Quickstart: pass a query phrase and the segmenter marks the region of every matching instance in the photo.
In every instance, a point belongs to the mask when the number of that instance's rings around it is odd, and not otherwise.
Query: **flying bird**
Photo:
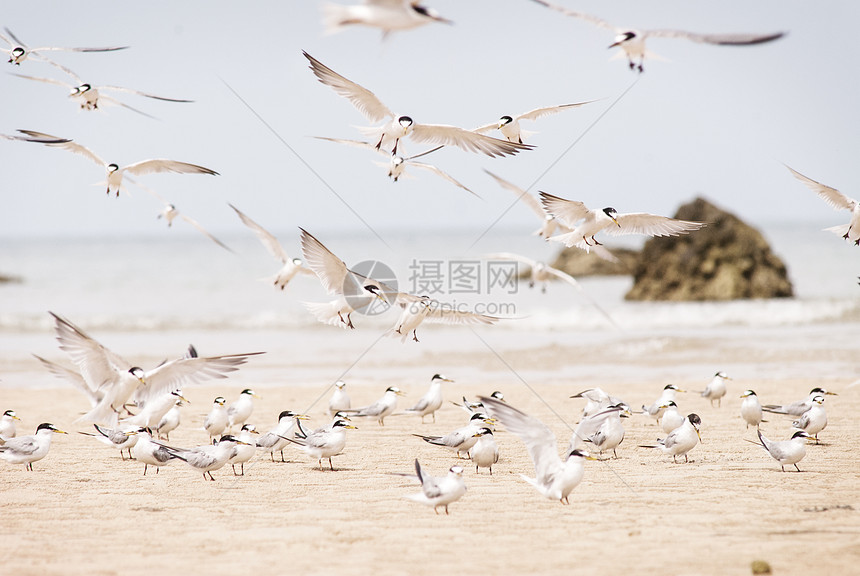
[[[532,210],[541,222],[541,227],[533,233],[544,238],[548,238],[554,235],[558,228],[563,232],[568,232],[572,230],[559,222],[555,217],[544,210],[540,202],[536,196],[489,171],[484,169],[485,172],[494,179],[502,187],[514,193],[516,199],[522,202]]]
[[[179,218],[189,224],[202,234],[219,246],[230,252],[234,252],[231,248],[205,229],[201,224],[189,216],[179,211],[174,204],[167,201],[154,190],[135,181],[137,186],[145,190],[162,204],[162,209],[157,215],[157,219],[164,219],[170,229],[175,219]]]
[[[409,136],[413,140],[430,144],[456,146],[471,152],[480,152],[492,157],[511,155],[531,148],[531,146],[494,138],[455,126],[417,123],[409,116],[395,114],[369,90],[347,79],[321,63],[306,52],[302,52],[310,63],[310,67],[320,82],[330,87],[339,95],[346,98],[371,122],[379,122],[387,119],[387,124],[366,130],[367,133],[379,139],[374,147],[378,149],[391,147],[391,152],[396,153],[398,144],[401,138]]]
[[[564,504],[569,504],[569,494],[582,480],[584,473],[584,460],[594,460],[588,453],[578,449],[568,451],[563,461],[559,456],[556,436],[546,425],[539,420],[504,402],[489,397],[479,397],[489,414],[500,421],[508,431],[518,436],[525,445],[534,465],[535,477],[531,478],[523,474],[519,475],[548,499],[557,500]]]
[[[392,32],[408,30],[435,22],[452,24],[451,21],[441,16],[434,9],[424,6],[417,0],[363,0],[362,4],[344,5],[328,3],[323,5],[323,21],[326,33],[334,33],[345,27],[353,25],[361,25],[381,29],[383,34],[383,39]]]
[[[851,214],[849,224],[826,228],[825,230],[835,233],[852,242],[856,245],[860,245],[860,203],[856,200],[847,196],[838,190],[815,181],[786,166],[794,176],[812,190],[830,206],[837,210],[848,210]]]
[[[404,343],[411,333],[413,341],[418,342],[417,329],[423,322],[465,325],[490,325],[495,323],[501,318],[480,313],[462,310],[458,307],[445,304],[433,299],[426,295],[416,296],[406,293],[397,293],[397,303],[402,309],[400,316],[393,327],[387,334],[393,337],[400,337]]]
[[[646,49],[645,42],[647,38],[681,38],[700,43],[739,46],[760,44],[769,42],[780,38],[786,34],[782,32],[766,34],[702,34],[678,30],[663,29],[639,30],[615,26],[600,18],[581,12],[569,9],[541,0],[533,0],[537,3],[566,15],[586,21],[601,28],[611,30],[616,36],[609,48],[620,48],[628,60],[629,69],[640,72],[644,71],[644,61],[647,56],[655,56]]]
[[[64,72],[71,78],[73,82],[57,80],[53,78],[39,77],[15,73],[14,75],[26,79],[56,85],[67,89],[69,98],[76,101],[82,110],[94,110],[99,109],[101,103],[106,103],[123,107],[142,115],[152,118],[152,116],[125,103],[112,96],[105,94],[105,92],[119,92],[135,94],[141,96],[162,101],[178,103],[191,103],[191,100],[171,98],[156,95],[129,88],[106,85],[96,85],[86,82],[80,77],[68,68],[52,61],[47,61]]]
[[[410,177],[406,172],[406,168],[410,166],[430,171],[458,187],[474,195],[479,197],[476,193],[434,165],[414,161],[415,159],[426,155],[438,150],[444,146],[438,146],[417,154],[408,157],[378,149],[370,142],[354,140],[323,137],[315,137],[319,139],[372,150],[388,158],[388,163],[376,162],[376,164],[387,168],[389,177],[396,183],[402,176]]]
[[[595,101],[591,100],[582,102],[537,108],[515,116],[505,115],[501,116],[497,122],[489,124],[473,129],[474,132],[483,133],[498,129],[507,141],[523,144],[523,136],[527,136],[532,133],[521,129],[520,122],[525,120],[534,121],[561,111],[579,107]]]
[[[55,321],[55,329],[60,348],[69,355],[73,363],[77,366],[84,381],[97,399],[91,410],[81,417],[80,421],[104,424],[114,426],[119,415],[129,400],[133,400],[138,407],[142,408],[165,391],[179,389],[184,383],[193,384],[216,378],[226,378],[228,373],[235,371],[251,357],[261,352],[208,357],[183,357],[162,363],[151,370],[145,370],[132,364],[91,337],[69,321],[50,311]]]
[[[573,231],[550,237],[549,240],[560,242],[569,247],[575,246],[587,252],[596,246],[602,245],[594,236],[601,231],[611,235],[622,235],[639,234],[649,236],[674,236],[703,228],[704,223],[687,221],[646,213],[631,213],[619,214],[612,206],[600,210],[590,209],[582,202],[566,199],[544,192],[540,192],[540,199],[546,211],[557,218]]]
[[[334,300],[326,303],[305,303],[309,310],[323,323],[352,329],[356,328],[351,319],[352,312],[369,313],[373,311],[372,306],[378,301],[387,308],[390,304],[383,295],[381,290],[383,283],[349,269],[345,263],[327,248],[316,238],[300,227],[302,252],[309,268],[316,274],[326,291],[338,297]],[[389,288],[385,293],[396,293]]]
[[[15,65],[19,65],[31,56],[43,61],[49,61],[40,52],[55,51],[90,52],[106,52],[127,49],[129,46],[93,47],[49,47],[43,46],[32,48],[29,47],[14,35],[8,27],[4,29],[8,37],[0,33],[0,40],[3,40],[9,47],[0,49],[9,55],[8,62]]]
[[[29,130],[19,130],[19,132],[38,138],[58,140],[58,142],[44,143],[48,146],[61,148],[88,158],[106,170],[107,184],[106,191],[108,195],[113,191],[118,198],[120,190],[124,188],[122,184],[124,175],[136,176],[155,173],[199,174],[218,175],[215,171],[198,165],[167,159],[148,159],[120,167],[118,164],[106,162],[87,147],[72,141],[60,139],[54,136]]]
[[[298,258],[291,258],[276,237],[233,205],[227,204],[234,210],[245,225],[251,229],[270,254],[282,263],[282,268],[274,275],[273,284],[283,290],[292,279],[298,275],[315,276],[315,273]]]

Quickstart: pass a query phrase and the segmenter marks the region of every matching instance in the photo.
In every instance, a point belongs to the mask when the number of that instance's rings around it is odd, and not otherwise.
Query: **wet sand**
[[[287,448],[285,464],[260,454],[245,466],[245,477],[235,477],[229,467],[216,472],[212,483],[179,461],[144,477],[142,463],[121,460],[118,452],[75,432],[88,429],[72,421],[87,407],[82,395],[15,354],[3,362],[2,408],[13,407],[22,419],[18,433],[28,433],[45,420],[72,433],[56,436],[48,457],[34,464],[34,473],[0,461],[0,514],[5,528],[0,563],[9,574],[295,573],[308,574],[570,573],[749,574],[753,560],[768,561],[775,574],[849,574],[860,563],[860,458],[855,414],[860,410],[860,398],[850,378],[750,378],[745,375],[794,361],[809,362],[789,349],[762,358],[755,371],[730,355],[720,367],[735,376],[719,409],[695,393],[679,394],[680,410],[701,415],[703,443],[690,452],[690,462],[676,464],[657,450],[638,447],[664,435],[650,418],[639,415],[625,421],[627,434],[616,459],[588,462],[584,479],[571,495],[569,507],[545,499],[518,476],[534,472],[521,441],[501,428],[495,434],[503,455],[492,476],[462,460],[468,492],[445,516],[404,497],[418,491],[418,483],[390,472],[411,473],[416,457],[428,473],[440,475],[459,460],[451,453],[423,442],[411,434],[443,434],[464,424],[467,414],[447,401],[503,390],[509,402],[544,421],[559,437],[559,450],[565,448],[584,401],[568,397],[586,387],[600,386],[637,407],[656,398],[680,356],[696,355],[695,345],[666,345],[651,355],[644,340],[636,364],[624,364],[625,379],[567,377],[588,355],[560,342],[553,347],[504,349],[495,363],[474,347],[445,360],[431,348],[408,348],[402,359],[370,355],[346,378],[354,406],[370,404],[392,383],[409,393],[398,405],[404,409],[424,393],[433,372],[443,371],[456,382],[444,386],[446,402],[434,422],[407,415],[389,416],[382,427],[374,421],[355,420],[359,430],[350,431],[345,452],[333,459],[337,471],[323,470],[299,449]],[[201,422],[215,395],[234,398],[251,383],[261,396],[249,422],[266,432],[283,409],[307,411],[316,425],[323,425],[333,366],[322,356],[291,361],[272,355],[217,384],[189,387],[183,391],[193,404],[183,408],[183,424],[170,437],[171,444],[186,447],[207,441]],[[826,399],[829,425],[821,434],[822,445],[810,445],[800,473],[782,471],[763,449],[745,441],[756,437],[739,416],[740,392],[753,387],[765,404],[801,399],[816,385],[840,392]],[[772,439],[791,435],[790,418],[771,415],[761,429]],[[691,379],[689,365],[672,382],[686,389],[702,389],[713,370]],[[700,370],[730,345],[717,337],[696,360]],[[820,362],[850,362],[848,354],[831,353]],[[603,358],[593,355],[588,373],[602,372]],[[287,384],[299,365],[302,382]],[[37,388],[13,385],[23,380],[40,382]]]

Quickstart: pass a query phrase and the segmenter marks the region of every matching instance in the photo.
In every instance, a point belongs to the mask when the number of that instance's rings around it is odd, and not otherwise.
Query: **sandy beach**
[[[369,347],[373,337],[317,330],[309,336],[240,333],[221,337],[229,343],[273,344],[266,355],[252,361],[228,380],[183,390],[192,403],[183,409],[183,424],[170,437],[172,445],[191,446],[207,441],[200,424],[215,395],[233,399],[248,385],[261,395],[250,421],[264,432],[273,426],[281,409],[307,411],[314,424],[323,424],[331,383],[354,362],[346,380],[354,406],[370,404],[392,383],[408,393],[398,406],[404,409],[424,393],[434,372],[443,372],[456,382],[444,385],[445,403],[434,423],[408,415],[390,416],[384,425],[358,420],[343,454],[334,458],[336,471],[319,470],[315,461],[290,447],[285,464],[260,454],[247,464],[245,477],[234,477],[229,467],[216,472],[213,483],[177,460],[157,475],[77,431],[87,428],[72,421],[87,407],[83,395],[43,372],[36,361],[15,350],[3,360],[2,408],[13,407],[22,419],[18,430],[30,431],[46,420],[72,433],[55,436],[50,453],[28,473],[22,466],[0,465],[0,513],[4,521],[3,572],[11,574],[278,573],[326,574],[553,573],[749,574],[753,560],[768,561],[775,574],[849,574],[860,560],[858,437],[852,419],[860,408],[851,348],[797,351],[787,336],[783,345],[749,359],[733,336],[706,332],[696,337],[630,335],[609,346],[587,347],[588,336],[560,333],[466,332],[434,327],[425,331],[426,348],[385,339]],[[571,495],[569,507],[545,499],[518,476],[534,472],[522,442],[501,428],[496,435],[503,456],[491,476],[462,461],[468,492],[445,516],[404,497],[419,490],[416,482],[390,473],[411,473],[416,457],[428,473],[442,475],[458,460],[451,453],[425,443],[411,434],[443,434],[464,424],[467,414],[447,401],[503,390],[509,402],[551,426],[564,450],[584,402],[568,396],[597,385],[637,406],[653,401],[668,381],[690,390],[702,389],[714,370],[695,375],[710,364],[734,376],[719,409],[693,392],[679,395],[681,410],[701,415],[703,443],[692,450],[689,464],[676,464],[656,450],[638,447],[664,435],[650,418],[638,414],[624,422],[627,432],[616,459],[588,462],[584,479]],[[783,472],[763,449],[745,441],[756,437],[739,416],[740,393],[752,387],[764,403],[801,399],[816,385],[838,392],[825,402],[830,424],[821,435],[822,445],[810,445],[800,473]],[[153,364],[183,337],[170,333],[147,335]],[[761,428],[773,439],[790,436],[790,418],[772,414]],[[338,345],[329,355],[304,353],[330,339]],[[50,354],[50,334],[30,335]],[[129,345],[120,334],[108,334],[102,341]]]

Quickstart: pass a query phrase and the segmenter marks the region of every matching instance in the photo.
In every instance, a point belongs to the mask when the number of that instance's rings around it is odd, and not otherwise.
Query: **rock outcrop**
[[[706,222],[707,226],[697,231],[677,237],[651,238],[645,243],[633,271],[634,285],[624,297],[628,300],[698,301],[790,297],[794,294],[784,263],[773,253],[761,233],[735,216],[718,208],[701,197],[682,206],[674,217],[679,219]]]

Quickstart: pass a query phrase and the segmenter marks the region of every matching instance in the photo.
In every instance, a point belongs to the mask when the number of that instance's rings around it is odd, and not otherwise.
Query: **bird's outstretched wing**
[[[843,209],[852,210],[857,203],[857,201],[847,196],[836,189],[825,185],[805,176],[789,167],[785,166],[794,176],[817,194],[830,206],[835,209]]]
[[[335,72],[303,50],[303,54],[310,63],[310,68],[316,76],[320,82],[330,87],[338,94],[347,99],[371,122],[378,122],[393,115],[386,105],[369,90]]]

